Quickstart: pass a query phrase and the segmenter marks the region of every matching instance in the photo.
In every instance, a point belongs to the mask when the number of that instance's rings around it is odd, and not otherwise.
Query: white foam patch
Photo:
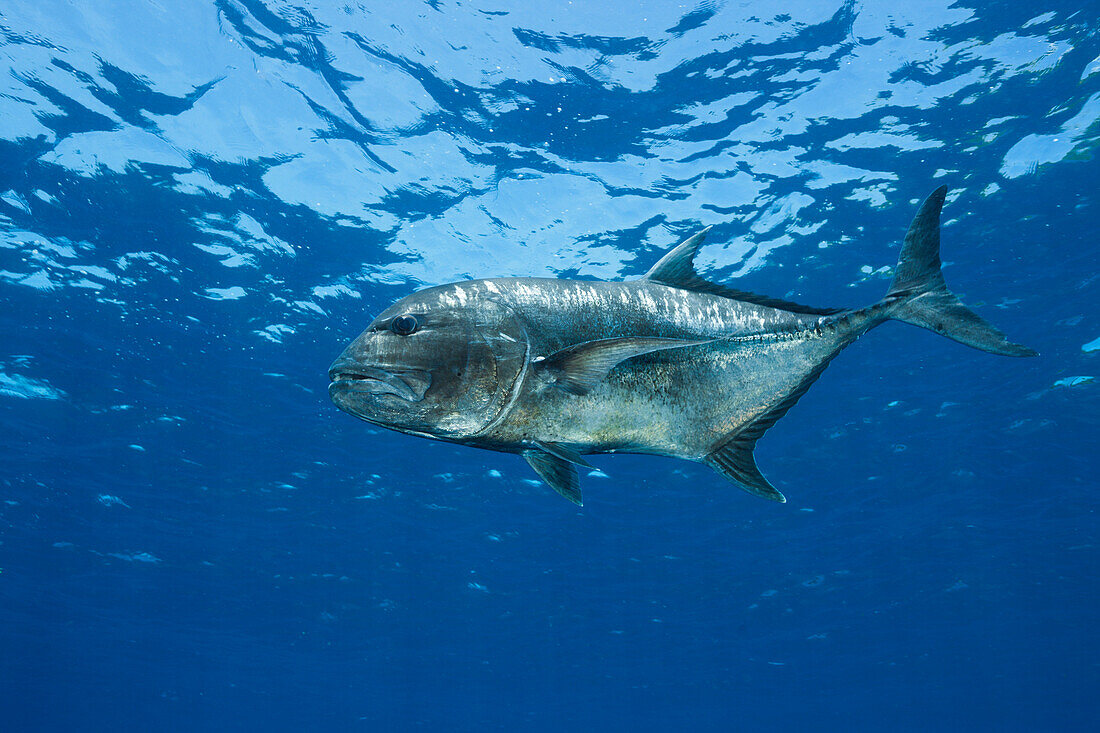
[[[795,221],[800,210],[813,203],[815,199],[805,194],[796,192],[775,200],[760,216],[751,226],[751,230],[759,234],[764,234],[772,231],[786,223]]]
[[[203,218],[194,220],[195,228],[208,235],[213,242],[207,243],[194,243],[195,247],[208,253],[222,258],[221,263],[228,267],[255,266],[264,255],[270,255],[294,257],[296,253],[295,249],[285,241],[268,234],[260,223],[249,215],[241,213],[229,220],[217,214],[208,214]]]
[[[881,131],[870,131],[858,133],[852,133],[830,142],[826,146],[843,152],[855,149],[877,149],[891,147],[906,151],[942,147],[944,143],[940,141],[923,139],[914,134],[904,134]]]
[[[313,297],[321,299],[328,298],[349,297],[359,299],[362,294],[343,283],[325,286],[315,286],[312,290]]]
[[[339,43],[346,44],[351,52],[348,56],[361,58],[361,65],[356,71],[353,79],[348,81],[345,92],[356,108],[361,111],[376,129],[398,131],[414,126],[428,114],[439,111],[439,107],[420,82],[408,73],[376,57],[361,54],[350,39],[343,34],[337,37]]]
[[[285,203],[304,205],[325,216],[363,216],[369,206],[379,204],[388,191],[385,185],[387,178],[373,161],[369,160],[354,143],[344,140],[326,140],[307,143],[300,146],[301,155],[269,170],[263,177],[264,184]]]
[[[1093,74],[1100,73],[1100,55],[1086,65],[1081,75],[1081,79],[1082,81]]]
[[[232,189],[217,183],[204,172],[192,170],[174,175],[177,182],[176,190],[182,193],[190,195],[208,193],[223,198],[228,198],[232,193]]]
[[[846,165],[823,160],[807,161],[803,168],[814,174],[815,178],[807,182],[806,187],[812,189],[818,189],[852,181],[861,181],[866,182],[884,180],[898,180],[898,176],[892,173],[866,170]]]
[[[234,286],[227,288],[207,288],[205,297],[214,300],[230,300],[242,298],[247,294],[244,288],[239,286]]]
[[[319,305],[311,301],[299,300],[291,304],[296,310],[322,316],[328,316],[327,312]]]
[[[28,287],[45,292],[51,291],[61,287],[59,283],[53,281],[44,269],[28,275],[24,273],[17,273],[9,271],[0,271],[0,279],[6,280],[10,282]]]
[[[224,267],[235,268],[245,266],[255,266],[255,259],[250,255],[241,253],[226,245],[221,244],[213,245],[194,243],[195,247],[214,256],[221,258],[220,262]]]
[[[1074,155],[1096,141],[1089,134],[1089,130],[1100,117],[1100,92],[1091,96],[1084,104],[1079,113],[1064,123],[1058,132],[1047,134],[1029,134],[1014,145],[1006,154],[1000,170],[1002,176],[1012,179],[1035,173],[1042,166],[1059,162]]]
[[[289,325],[283,324],[272,324],[261,330],[254,331],[253,333],[274,343],[282,343],[285,337],[295,333],[295,329]]]
[[[109,283],[117,282],[118,278],[115,274],[103,267],[95,265],[74,265],[65,268],[84,276],[96,278]]]
[[[9,190],[0,195],[0,199],[12,206],[19,209],[28,214],[32,213],[29,205],[24,197],[14,190]]]
[[[51,386],[44,380],[30,378],[22,375],[0,372],[0,396],[12,397],[26,399],[60,399],[64,396],[64,392]]]
[[[191,161],[171,144],[151,133],[136,127],[129,126],[116,131],[97,131],[75,134],[64,139],[51,151],[41,156],[40,161],[62,166],[71,171],[90,176],[98,174],[102,167],[121,174],[134,164],[147,163],[189,170]]]

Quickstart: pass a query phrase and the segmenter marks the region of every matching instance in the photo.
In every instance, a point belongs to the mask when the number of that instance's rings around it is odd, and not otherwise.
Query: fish
[[[940,216],[948,190],[944,185],[925,199],[906,232],[890,287],[881,301],[860,309],[815,308],[731,288],[701,277],[693,263],[709,227],[670,250],[640,279],[618,282],[519,277],[479,279],[425,288],[398,301],[380,313],[329,367],[329,395],[337,407],[369,423],[407,434],[522,456],[547,485],[574,504],[582,505],[578,468],[593,469],[586,455],[620,453],[650,454],[700,462],[751,494],[781,503],[787,500],[763,475],[753,455],[758,440],[792,408],[840,352],[877,326],[893,319],[924,328],[976,349],[1012,357],[1036,356],[1036,351],[1016,343],[963,304],[947,286],[940,269]]]

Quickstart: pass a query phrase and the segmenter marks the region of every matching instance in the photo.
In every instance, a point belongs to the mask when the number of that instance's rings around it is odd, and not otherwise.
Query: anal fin
[[[735,437],[707,456],[704,461],[720,474],[748,492],[757,496],[782,503],[786,503],[786,498],[764,477],[757,466],[753,455],[754,441],[741,441]]]
[[[735,432],[702,460],[724,477],[754,495],[785,504],[786,498],[762,474],[757,466],[753,453],[756,443],[760,437],[794,406],[798,400],[820,376],[839,350],[822,360],[795,385],[785,396],[765,412]]]
[[[552,488],[558,493],[570,501],[579,506],[583,505],[577,469],[573,464],[553,454],[541,449],[525,450],[522,455],[539,476]]]

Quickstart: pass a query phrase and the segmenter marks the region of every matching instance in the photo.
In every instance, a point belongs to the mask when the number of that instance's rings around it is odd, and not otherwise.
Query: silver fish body
[[[417,292],[386,309],[330,368],[330,393],[337,406],[363,419],[399,431],[492,450],[522,454],[551,488],[580,504],[577,466],[588,466],[585,454],[623,452],[655,454],[703,462],[751,493],[782,502],[784,498],[760,473],[752,454],[756,441],[793,405],[838,353],[877,324],[894,318],[928,328],[980,349],[1010,356],[1034,355],[1030,349],[1008,342],[1002,334],[964,306],[947,288],[939,269],[939,216],[946,191],[942,187],[928,198],[910,227],[891,289],[881,302],[855,311],[812,308],[726,288],[698,277],[692,262],[706,232],[695,235],[665,256],[642,280],[624,282],[577,281],[533,278],[494,278],[440,286]]]
[[[497,291],[528,327],[529,367],[517,382],[512,407],[466,443],[499,450],[520,450],[538,441],[584,446],[586,453],[628,452],[657,454],[700,461],[723,437],[757,417],[779,395],[788,393],[823,361],[828,359],[856,337],[868,319],[794,313],[646,281],[612,283],[516,278],[472,282],[464,286],[476,294]],[[582,394],[556,388],[557,374],[539,364],[576,343],[589,344],[615,338],[668,339],[670,347],[624,359]]]

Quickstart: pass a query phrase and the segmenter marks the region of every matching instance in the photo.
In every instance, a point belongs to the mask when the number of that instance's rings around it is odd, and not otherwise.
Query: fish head
[[[386,309],[340,355],[329,369],[329,396],[339,408],[366,421],[394,430],[430,437],[458,440],[478,433],[494,421],[505,409],[527,361],[528,341],[521,321],[512,309],[476,281],[430,288],[406,297]]]

